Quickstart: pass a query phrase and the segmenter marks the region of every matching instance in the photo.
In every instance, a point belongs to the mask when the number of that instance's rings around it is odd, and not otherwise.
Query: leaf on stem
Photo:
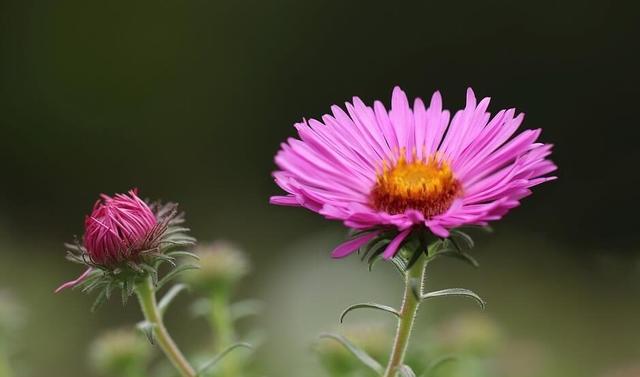
[[[358,303],[348,307],[341,313],[340,318],[340,323],[343,323],[344,319],[347,314],[353,310],[363,308],[375,309],[390,313],[394,315],[399,318],[401,314],[397,310],[392,307],[375,303]]]
[[[206,363],[200,368],[196,374],[196,377],[202,376],[206,371],[214,366],[228,354],[234,350],[238,348],[245,348],[253,351],[253,347],[247,343],[237,343],[228,347],[221,352]]]
[[[427,365],[427,367],[423,373],[420,377],[428,377],[432,375],[436,370],[442,366],[451,362],[459,360],[458,359],[458,358],[454,356],[444,356],[434,360]]]
[[[352,343],[344,337],[340,335],[328,333],[319,335],[321,339],[332,339],[338,342],[346,348],[350,352],[361,362],[366,366],[375,372],[376,374],[381,375],[384,373],[384,368],[374,359],[370,356],[363,350],[359,348]]]
[[[486,305],[482,298],[472,291],[467,289],[461,288],[448,288],[450,289],[445,289],[426,293],[421,295],[420,297],[422,300],[427,299],[438,297],[451,296],[461,296],[470,298],[474,300],[484,309]]]
[[[176,284],[167,291],[158,304],[158,308],[161,315],[164,315],[168,307],[178,294],[183,291],[188,289],[188,286],[184,284]]]
[[[175,278],[180,273],[188,270],[199,269],[199,266],[191,264],[185,264],[177,267],[165,275],[157,284],[156,290],[157,289],[159,289],[168,282]]]
[[[136,328],[144,334],[148,340],[151,345],[155,344],[155,338],[154,333],[155,325],[150,322],[146,321],[140,321],[136,326]]]
[[[407,365],[402,365],[397,368],[397,370],[398,374],[402,377],[416,377],[416,375],[414,371]]]

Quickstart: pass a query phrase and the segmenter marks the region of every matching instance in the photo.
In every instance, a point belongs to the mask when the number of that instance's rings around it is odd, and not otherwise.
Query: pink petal
[[[332,258],[342,258],[349,255],[364,245],[379,234],[379,231],[375,231],[359,237],[345,242],[336,247],[331,254]]]

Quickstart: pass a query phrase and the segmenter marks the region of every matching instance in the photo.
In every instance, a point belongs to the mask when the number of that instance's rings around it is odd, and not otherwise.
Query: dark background
[[[62,243],[82,231],[82,221],[100,192],[114,193],[138,186],[145,197],[179,201],[197,238],[238,240],[259,266],[244,290],[259,295],[251,287],[293,267],[305,269],[305,260],[341,265],[328,259],[329,248],[343,236],[342,228],[306,211],[268,206],[268,196],[279,192],[270,177],[278,144],[294,134],[293,122],[319,116],[356,94],[369,103],[378,98],[388,105],[393,85],[400,85],[412,97],[429,98],[434,89],[442,91],[446,108],[454,110],[463,105],[465,89],[471,85],[479,97],[492,96],[491,112],[511,106],[527,113],[524,128],[544,128],[542,140],[556,145],[552,159],[559,165],[558,180],[540,187],[496,227],[494,235],[479,237],[481,267],[470,284],[486,284],[505,308],[495,317],[532,337],[547,329],[544,341],[556,344],[558,364],[567,361],[566,376],[599,376],[602,370],[640,357],[640,343],[629,338],[640,314],[637,222],[638,202],[638,99],[637,12],[630,4],[598,1],[423,1],[419,2],[295,1],[4,1],[0,5],[0,285],[16,292],[31,312],[21,351],[35,376],[52,369],[61,376],[86,375],[86,364],[74,362],[96,329],[137,319],[135,306],[124,314],[116,302],[96,316],[88,313],[90,301],[78,293],[50,296],[51,287],[79,270],[64,261]],[[514,311],[507,305],[513,298],[497,283],[509,276],[524,287],[535,285],[541,294],[527,300],[535,310]],[[293,245],[313,236],[327,241],[322,248],[299,250]],[[73,341],[68,349],[50,349],[68,331]],[[506,239],[499,251],[491,251],[491,240]],[[372,290],[378,284],[371,274],[364,274]],[[570,323],[579,323],[574,332],[564,333]],[[350,269],[366,269],[354,261]],[[522,314],[521,322],[509,318]]]

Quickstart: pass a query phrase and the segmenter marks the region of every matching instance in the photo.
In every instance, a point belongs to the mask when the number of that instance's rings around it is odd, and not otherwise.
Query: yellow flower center
[[[402,213],[409,209],[419,210],[427,218],[443,213],[448,209],[456,198],[460,195],[462,190],[461,185],[454,176],[449,165],[444,161],[433,156],[428,159],[408,161],[403,157],[392,167],[384,166],[370,195],[372,205],[375,209],[394,214]]]

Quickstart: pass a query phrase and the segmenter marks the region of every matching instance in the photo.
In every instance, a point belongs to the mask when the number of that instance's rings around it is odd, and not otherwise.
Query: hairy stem
[[[409,344],[410,337],[418,308],[420,303],[414,292],[414,284],[418,284],[418,292],[422,292],[422,286],[424,282],[424,275],[427,262],[427,258],[421,256],[420,258],[405,275],[405,286],[402,305],[400,311],[400,317],[391,353],[387,367],[383,377],[395,377],[399,367],[403,366],[404,357]]]
[[[217,290],[211,294],[211,306],[210,323],[215,335],[214,344],[215,352],[220,353],[233,344],[236,340],[232,315],[230,310],[229,293],[227,290]],[[240,376],[237,364],[237,360],[233,355],[229,355],[221,363],[221,377],[236,377]]]
[[[164,324],[157,304],[154,286],[151,277],[149,276],[136,285],[136,292],[139,299],[140,305],[145,318],[153,327],[153,333],[156,341],[166,356],[177,370],[179,371],[182,377],[196,377],[196,372],[181,352],[169,334]]]

